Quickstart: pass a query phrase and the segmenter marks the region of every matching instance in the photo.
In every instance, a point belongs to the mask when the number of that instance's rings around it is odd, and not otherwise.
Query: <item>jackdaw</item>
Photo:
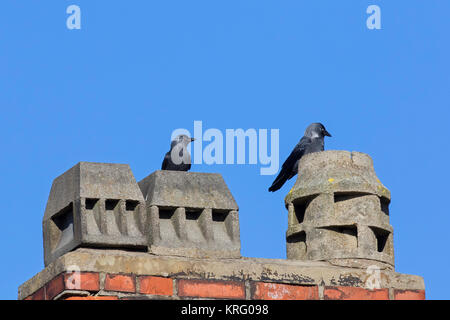
[[[323,151],[324,149],[324,136],[332,137],[321,123],[313,123],[307,127],[304,135],[283,164],[280,172],[269,189],[268,189],[271,193],[281,188],[286,181],[290,179],[298,173],[298,163],[302,156],[309,153]]]
[[[162,165],[161,170],[183,171],[189,171],[191,167],[191,158],[189,153],[187,147],[189,143],[195,140],[194,138],[191,138],[185,135],[178,135],[171,143],[171,147],[169,151],[165,155]]]

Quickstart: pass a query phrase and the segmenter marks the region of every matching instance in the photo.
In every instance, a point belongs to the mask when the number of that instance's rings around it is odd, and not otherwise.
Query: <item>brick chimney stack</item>
[[[390,193],[376,177],[370,156],[355,152],[327,151],[305,156],[300,163],[300,172],[297,182],[285,199],[288,210],[287,260],[242,257],[240,253],[239,208],[220,174],[157,171],[137,183],[128,165],[81,162],[54,180],[43,219],[44,255],[45,268],[19,287],[18,299],[53,300],[185,299],[197,298],[228,299],[321,299],[425,299],[424,280],[418,276],[395,273],[392,237],[393,230],[389,223],[389,211]]]

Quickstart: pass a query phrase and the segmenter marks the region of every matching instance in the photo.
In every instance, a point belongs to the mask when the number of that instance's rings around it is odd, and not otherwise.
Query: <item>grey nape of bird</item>
[[[324,151],[324,136],[332,137],[321,123],[313,123],[307,127],[304,135],[283,164],[280,172],[268,190],[273,192],[281,188],[285,182],[295,176],[298,172],[298,164],[303,155],[314,152]]]
[[[190,170],[191,166],[191,158],[189,153],[187,149],[187,145],[196,139],[191,138],[186,135],[178,135],[171,143],[170,149],[165,155],[161,168],[163,170],[182,171],[186,171]]]

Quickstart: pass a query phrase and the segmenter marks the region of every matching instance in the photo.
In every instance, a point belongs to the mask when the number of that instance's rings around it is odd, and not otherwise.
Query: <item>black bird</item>
[[[321,123],[313,123],[307,127],[304,135],[283,164],[280,172],[269,189],[271,193],[281,188],[286,181],[290,179],[298,173],[298,163],[302,156],[309,153],[323,151],[324,149],[324,136],[332,137]]]
[[[185,135],[178,135],[171,143],[171,147],[169,151],[165,155],[162,165],[161,170],[184,171],[189,171],[191,167],[191,158],[189,153],[187,147],[189,143],[195,140],[194,138],[191,138]]]

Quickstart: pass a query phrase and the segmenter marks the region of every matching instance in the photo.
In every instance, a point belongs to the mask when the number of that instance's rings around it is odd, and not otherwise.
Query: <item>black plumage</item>
[[[313,123],[307,127],[304,135],[283,164],[280,172],[269,189],[270,193],[279,190],[283,186],[286,181],[290,179],[298,173],[298,164],[303,155],[314,152],[324,151],[324,137],[327,136],[332,137],[321,123]]]
[[[187,147],[189,143],[195,140],[194,138],[190,138],[185,135],[180,135],[175,138],[171,143],[171,147],[169,151],[165,155],[161,168],[162,170],[183,171],[189,171],[191,167],[191,158],[189,153]]]

